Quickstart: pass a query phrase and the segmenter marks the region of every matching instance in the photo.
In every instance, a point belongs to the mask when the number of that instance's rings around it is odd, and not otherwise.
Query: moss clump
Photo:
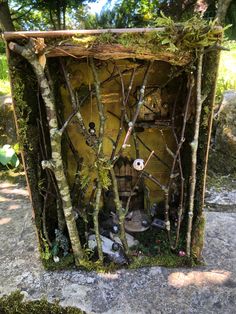
[[[145,257],[147,256],[141,257],[137,257],[133,258],[133,259],[129,266],[129,269],[134,269],[142,267],[160,266],[176,268],[177,267],[191,267],[200,265],[200,263],[192,258],[186,257],[188,256],[181,257],[177,255],[172,253],[172,254],[156,256],[154,257]]]
[[[24,90],[25,86],[21,79],[19,77],[15,77],[14,82],[14,92],[13,96],[14,100],[17,105],[15,108],[16,111],[18,128],[20,144],[23,147],[28,141],[27,135],[29,118],[31,111],[28,104],[27,103],[24,99]]]
[[[222,36],[222,29],[216,26],[216,21],[208,21],[204,20],[197,15],[186,21],[181,23],[176,23],[169,17],[162,14],[161,17],[156,20],[156,26],[161,26],[165,28],[163,30],[140,33],[126,33],[118,34],[109,32],[94,36],[79,35],[73,37],[73,42],[76,44],[81,44],[87,47],[95,46],[101,44],[120,44],[128,48],[134,49],[139,53],[150,52],[155,53],[159,51],[180,52],[192,51],[199,48],[212,46],[220,40]]]
[[[202,212],[202,215],[197,217],[195,222],[194,225],[193,229],[192,248],[192,255],[195,259],[200,261],[202,256],[201,253],[203,248],[205,235],[205,216]]]
[[[52,258],[47,259],[43,259],[42,257],[42,262],[45,269],[48,270],[59,270],[70,269],[74,267],[74,259],[73,255],[69,254],[71,255],[64,256],[66,257],[61,257],[59,262],[55,263]]]
[[[54,303],[50,303],[45,299],[34,301],[23,301],[24,295],[19,291],[14,291],[10,295],[0,298],[0,313],[3,314],[59,314],[85,314],[85,312],[79,309],[70,307],[66,307],[64,308],[60,306],[58,301]]]

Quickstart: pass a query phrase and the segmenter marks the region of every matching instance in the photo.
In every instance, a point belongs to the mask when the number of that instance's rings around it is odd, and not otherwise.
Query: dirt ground
[[[123,270],[108,274],[89,273],[79,270],[46,272],[40,264],[34,227],[31,220],[31,209],[26,188],[21,184],[2,182],[0,186],[0,295],[20,289],[28,299],[38,299],[44,296],[51,301],[59,298],[61,305],[78,307],[89,313],[119,314],[170,313],[177,314],[196,313],[200,314],[217,313],[231,314],[236,313],[236,240],[235,234],[236,228],[236,191],[230,191],[234,194],[229,197],[231,202],[226,212],[214,211],[214,208],[206,212],[207,222],[204,256],[207,266],[189,269],[169,269],[162,267],[155,267],[132,270]]]

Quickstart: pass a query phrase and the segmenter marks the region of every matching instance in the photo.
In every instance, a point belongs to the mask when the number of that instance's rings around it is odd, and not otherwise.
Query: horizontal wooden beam
[[[45,38],[66,37],[71,37],[77,35],[93,35],[105,33],[109,32],[110,33],[142,33],[154,31],[163,31],[165,30],[164,26],[159,28],[135,28],[113,29],[106,29],[84,30],[68,30],[46,31],[28,31],[8,32],[4,32],[3,35],[4,39],[7,41],[14,39],[21,38],[32,38],[30,37],[38,38],[36,37]]]
[[[133,48],[128,48],[123,46],[119,44],[100,44],[93,47],[87,47],[76,45],[62,45],[53,47],[49,47],[48,51],[46,53],[47,58],[54,57],[73,57],[79,59],[90,56],[102,60],[112,59],[116,60],[120,59],[133,58],[145,60],[158,60],[167,62],[174,65],[184,66],[190,62],[192,58],[192,54],[188,52],[180,54],[165,51],[161,51],[153,53],[148,51],[142,52],[137,52],[137,49]]]

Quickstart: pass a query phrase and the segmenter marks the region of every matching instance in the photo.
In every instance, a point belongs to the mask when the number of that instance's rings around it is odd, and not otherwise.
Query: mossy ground
[[[44,299],[33,301],[24,301],[24,296],[18,291],[14,291],[10,295],[0,298],[0,313],[3,314],[85,314],[85,312],[79,309],[70,307],[66,307],[64,308],[59,305],[59,302],[51,303]]]
[[[201,262],[192,257],[182,256],[178,254],[180,250],[184,251],[185,241],[183,236],[180,237],[179,245],[174,252],[170,248],[165,230],[159,231],[148,230],[135,236],[139,241],[139,245],[130,249],[129,260],[129,264],[121,266],[113,263],[105,259],[104,266],[96,260],[96,256],[93,256],[81,262],[80,268],[86,271],[95,271],[103,273],[113,272],[121,268],[128,269],[136,269],[142,267],[160,266],[169,267],[191,267],[201,265]],[[48,270],[53,270],[70,269],[75,268],[73,256],[69,254],[67,257],[61,258],[59,262],[55,263],[52,258],[43,261],[44,267]]]

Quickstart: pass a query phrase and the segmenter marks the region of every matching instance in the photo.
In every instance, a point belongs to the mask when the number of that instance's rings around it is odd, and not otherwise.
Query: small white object
[[[144,160],[142,159],[135,159],[133,163],[133,168],[138,171],[142,171],[144,168]]]
[[[55,263],[58,263],[60,260],[61,259],[57,256],[54,256],[53,259]]]

